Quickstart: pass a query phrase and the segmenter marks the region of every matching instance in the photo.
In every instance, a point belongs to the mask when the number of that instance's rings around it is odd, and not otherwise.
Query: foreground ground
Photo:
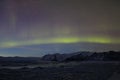
[[[18,69],[8,69],[4,68],[0,69],[0,80],[120,80],[120,63],[112,62],[109,63],[105,62],[84,62],[82,63],[79,62],[75,63],[68,63],[60,64],[56,64],[57,66],[54,65],[54,66],[43,67],[29,68],[26,67]]]

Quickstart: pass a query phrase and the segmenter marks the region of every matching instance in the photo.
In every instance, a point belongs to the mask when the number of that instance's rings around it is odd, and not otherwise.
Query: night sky
[[[46,54],[55,53],[68,53],[80,51],[99,51],[120,50],[120,1],[118,0],[0,0],[0,56],[41,56]]]

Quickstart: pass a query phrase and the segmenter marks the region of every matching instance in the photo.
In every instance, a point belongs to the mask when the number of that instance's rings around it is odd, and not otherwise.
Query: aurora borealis
[[[118,0],[0,0],[0,55],[3,56],[39,56],[50,53],[65,53],[81,51],[103,51],[116,50],[120,50],[120,4],[119,6],[120,1]]]

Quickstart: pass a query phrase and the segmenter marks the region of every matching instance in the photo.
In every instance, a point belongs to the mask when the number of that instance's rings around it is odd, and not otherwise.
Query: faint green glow
[[[67,38],[56,38],[42,39],[27,40],[23,41],[12,41],[4,42],[0,43],[0,47],[3,48],[8,48],[20,46],[26,46],[33,45],[48,44],[54,44],[61,43],[65,44],[74,43],[81,43],[79,42],[83,43],[81,42],[94,43],[109,44],[120,44],[120,39],[112,39],[104,37],[99,38],[101,37],[88,37],[84,38],[74,37],[67,37],[69,38],[65,37]]]
[[[114,40],[107,38],[101,38],[94,37],[90,38],[86,38],[82,40],[86,42],[99,43],[114,43]]]

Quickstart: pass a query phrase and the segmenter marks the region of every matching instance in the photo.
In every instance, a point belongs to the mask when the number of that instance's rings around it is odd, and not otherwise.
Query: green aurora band
[[[88,43],[92,43],[107,44],[120,44],[120,39],[113,39],[105,37],[87,37],[83,38],[77,37],[65,37],[67,38],[63,37],[65,38],[56,38],[42,39],[38,39],[40,38],[36,39],[29,40],[17,41],[12,41],[4,42],[0,43],[0,48],[9,48],[23,46],[25,46],[38,45],[43,44],[63,44],[78,43],[84,43],[82,42]]]

